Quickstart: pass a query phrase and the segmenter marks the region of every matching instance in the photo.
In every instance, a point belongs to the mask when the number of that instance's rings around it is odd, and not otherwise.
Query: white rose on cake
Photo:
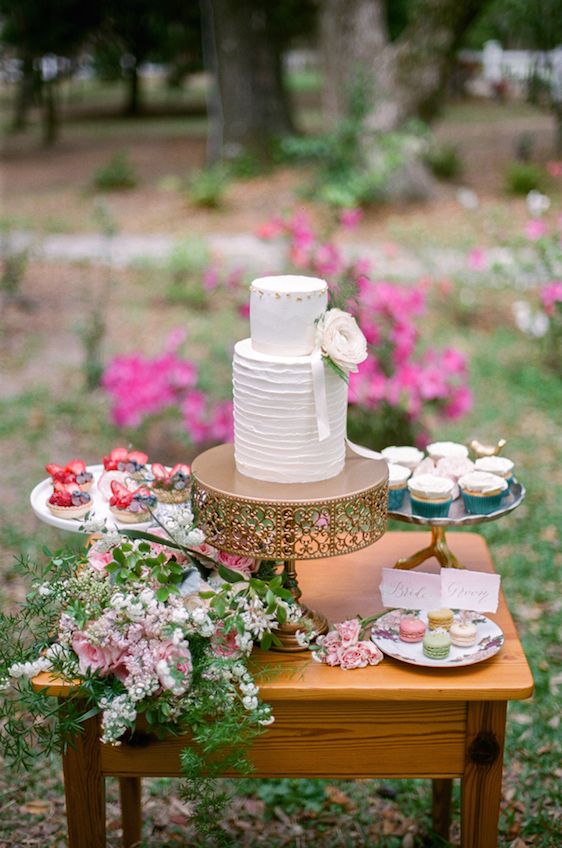
[[[335,308],[327,311],[318,326],[317,342],[320,346],[323,355],[331,359],[334,364],[344,372],[357,372],[359,364],[367,358],[367,343],[364,335],[358,326],[354,318],[350,314],[339,309]]]

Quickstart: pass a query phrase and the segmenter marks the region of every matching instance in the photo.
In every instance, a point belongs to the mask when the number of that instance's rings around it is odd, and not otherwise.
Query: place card
[[[385,607],[429,610],[439,608],[441,604],[441,580],[440,575],[413,571],[407,571],[383,567],[380,588],[382,602]]]
[[[452,568],[442,568],[439,574],[383,568],[380,589],[383,606],[393,608],[428,610],[444,607],[482,612],[497,612],[499,593],[501,579],[499,575]]]
[[[500,585],[501,579],[499,575],[452,568],[442,568],[440,573],[441,579],[441,592],[442,606],[457,609],[467,609],[480,612],[496,612],[498,606]]]

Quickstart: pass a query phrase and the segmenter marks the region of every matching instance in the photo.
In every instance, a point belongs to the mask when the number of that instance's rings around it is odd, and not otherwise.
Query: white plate
[[[32,491],[30,497],[31,506],[36,516],[42,521],[60,529],[75,532],[81,532],[80,527],[84,522],[84,517],[72,519],[66,519],[53,515],[45,504],[52,492],[52,479],[49,477],[37,484]],[[109,503],[102,495],[96,486],[103,471],[103,464],[87,466],[87,470],[93,474],[94,479],[92,487],[89,493],[92,499],[92,506],[91,513],[97,519],[103,519],[107,521],[108,528],[113,527],[135,529],[147,529],[151,522],[133,523],[124,523],[117,521],[109,509]],[[137,485],[141,485],[140,481]]]
[[[413,665],[436,668],[462,667],[481,662],[498,653],[504,642],[503,632],[497,624],[480,613],[474,613],[472,620],[477,628],[476,644],[471,647],[459,647],[451,645],[449,656],[442,660],[429,658],[423,654],[422,642],[412,643],[401,641],[399,635],[399,623],[401,616],[405,614],[403,610],[391,610],[376,621],[371,630],[371,639],[382,652],[388,656]],[[427,624],[427,613],[421,610],[418,617]]]

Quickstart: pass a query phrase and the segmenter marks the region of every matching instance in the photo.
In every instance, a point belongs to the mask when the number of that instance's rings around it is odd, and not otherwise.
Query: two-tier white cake
[[[326,282],[316,278],[297,276],[273,276],[255,280],[251,285],[250,304],[251,338],[236,343],[233,362],[234,430],[235,461],[239,472],[255,479],[281,483],[304,483],[327,479],[339,474],[344,466],[347,406],[347,382],[330,368],[320,356],[316,345],[317,327],[326,312],[328,295]],[[322,399],[318,397],[318,368],[321,372]],[[322,415],[328,421],[320,434],[319,419]]]

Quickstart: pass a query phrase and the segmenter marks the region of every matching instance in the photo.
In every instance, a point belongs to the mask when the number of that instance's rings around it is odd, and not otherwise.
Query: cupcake
[[[72,460],[64,467],[53,463],[45,465],[45,470],[51,475],[53,482],[58,482],[62,484],[76,484],[77,488],[85,492],[90,491],[93,481],[93,474],[87,470],[86,464],[81,460],[76,459]]]
[[[459,485],[466,511],[470,513],[487,515],[499,509],[502,498],[508,488],[508,484],[505,479],[494,474],[482,471],[475,471],[460,478]]]
[[[125,448],[116,448],[111,451],[109,455],[103,457],[103,463],[105,471],[116,470],[125,472],[131,477],[136,480],[144,480],[148,473],[147,465],[148,457],[145,453],[138,451],[129,451]]]
[[[428,625],[430,630],[434,630],[438,628],[449,630],[454,620],[454,618],[452,610],[448,608],[442,608],[434,610],[428,612]]]
[[[421,462],[424,456],[423,452],[414,447],[408,446],[390,446],[381,451],[382,455],[387,463],[401,465],[413,471],[416,466]]]
[[[439,628],[435,630],[428,630],[425,635],[423,641],[423,652],[426,657],[433,659],[444,659],[449,655],[451,642],[449,634],[446,630]]]
[[[388,496],[388,509],[392,511],[401,508],[407,488],[407,481],[411,474],[410,470],[404,466],[390,463],[388,467],[389,469]]]
[[[437,463],[440,459],[447,458],[458,458],[467,459],[469,451],[467,447],[459,443],[446,441],[442,442],[437,442],[427,445],[427,454]]]
[[[412,513],[426,518],[444,518],[448,516],[449,508],[453,500],[452,496],[454,487],[454,483],[447,478],[438,477],[433,474],[420,474],[409,479],[407,484],[409,489],[412,508]]]
[[[471,647],[476,643],[477,629],[473,623],[469,622],[454,622],[449,629],[449,634],[453,645],[460,647]]]
[[[46,504],[51,513],[58,517],[68,519],[77,519],[85,516],[92,506],[92,500],[89,494],[79,489],[75,483],[61,483],[55,480],[54,485],[54,489]]]
[[[190,467],[185,464],[176,464],[170,471],[158,463],[153,463],[151,467],[152,474],[154,479],[151,484],[151,489],[159,502],[166,503],[183,503],[189,498],[190,488]]]
[[[506,457],[493,455],[488,457],[483,457],[476,460],[475,465],[475,470],[493,474],[506,480],[508,484],[508,489],[510,488],[514,478],[513,471],[515,463]]]
[[[422,641],[426,631],[426,627],[423,621],[417,617],[409,616],[405,616],[401,618],[399,626],[399,636],[402,641],[410,643],[414,643]]]
[[[111,483],[112,496],[109,502],[109,509],[112,515],[121,523],[139,523],[148,522],[152,519],[152,515],[150,511],[156,504],[156,498],[146,486],[142,486],[132,492],[116,480]]]
[[[445,457],[437,461],[436,468],[436,472],[438,476],[449,477],[456,485],[461,477],[471,472],[475,469],[475,465],[470,459],[461,457]]]

